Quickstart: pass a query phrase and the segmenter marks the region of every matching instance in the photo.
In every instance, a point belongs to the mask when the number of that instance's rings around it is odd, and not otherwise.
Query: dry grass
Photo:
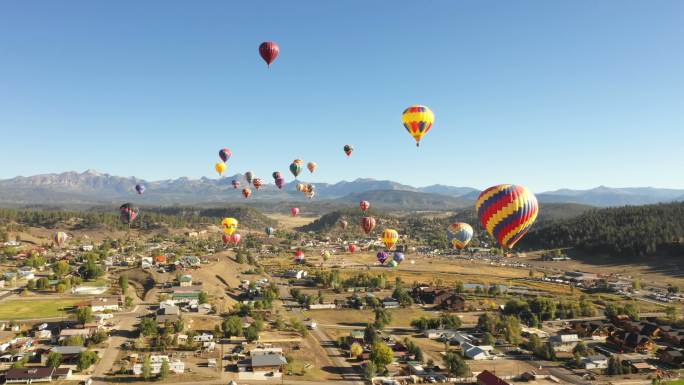
[[[319,218],[319,216],[312,216],[298,215],[297,217],[293,217],[288,214],[273,213],[265,214],[265,215],[270,218],[277,221],[280,225],[282,227],[286,229],[292,229],[296,227],[300,227],[312,222]]]

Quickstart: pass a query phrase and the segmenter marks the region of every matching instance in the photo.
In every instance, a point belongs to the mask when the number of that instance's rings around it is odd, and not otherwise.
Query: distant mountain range
[[[249,200],[245,200],[238,189],[232,188],[231,181],[236,178],[245,187],[246,181],[242,174],[216,179],[203,178],[197,179],[182,178],[158,181],[147,181],[134,177],[120,177],[88,170],[82,173],[69,172],[22,177],[0,180],[0,205],[90,205],[116,203],[130,201],[143,205],[176,205],[238,202],[259,205],[295,201],[308,201],[302,194],[296,191],[297,180],[287,183],[280,191],[271,183],[266,184],[258,191],[252,187],[253,195]],[[353,204],[362,199],[370,200],[380,207],[425,210],[440,210],[461,208],[472,204],[480,192],[476,188],[435,185],[419,188],[387,180],[357,179],[353,181],[343,181],[336,183],[316,183],[316,197],[310,204],[317,201],[336,201],[342,204]],[[536,194],[541,203],[574,203],[601,207],[646,204],[677,201],[684,201],[684,190],[654,188],[650,187],[626,188],[612,188],[601,186],[590,190],[576,190],[564,189]],[[145,184],[147,189],[144,195],[138,196],[133,189],[138,182]],[[262,176],[265,182],[273,182],[269,174]]]

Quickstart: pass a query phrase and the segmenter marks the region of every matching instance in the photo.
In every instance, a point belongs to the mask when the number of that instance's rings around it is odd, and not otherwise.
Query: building
[[[23,383],[27,384],[41,382],[51,382],[55,373],[55,368],[45,367],[30,367],[26,368],[10,368],[5,374],[5,383]]]
[[[255,378],[254,375],[259,376],[263,376],[272,372],[272,376],[277,378],[282,376],[282,368],[287,364],[287,360],[280,354],[251,354],[250,358],[238,362],[237,366],[238,368],[238,377],[243,380],[246,379]]]
[[[308,273],[304,270],[295,269],[291,269],[286,271],[283,275],[284,278],[293,279],[302,279],[306,277],[307,277]]]
[[[656,353],[661,362],[665,363],[676,368],[684,368],[684,351],[672,348],[660,350]]]
[[[167,262],[167,257],[164,255],[158,255],[154,257],[154,263],[157,265],[166,264]]]
[[[179,277],[179,286],[182,287],[189,287],[193,285],[193,280],[192,275],[188,274],[184,274]]]
[[[194,336],[193,339],[194,342],[209,342],[213,341],[214,337],[213,334],[206,333],[202,333]]]
[[[573,350],[580,340],[576,334],[562,334],[549,337],[549,341],[554,349],[554,351],[561,352],[569,352]]]
[[[479,373],[476,377],[478,385],[510,385],[509,383],[492,373],[487,370],[482,371],[484,372]]]
[[[150,355],[151,366],[151,370],[152,374],[159,374],[161,370],[162,364],[164,361],[168,361],[170,371],[177,374],[182,374],[185,370],[185,365],[183,361],[177,360],[169,360],[169,357],[165,355]],[[143,371],[143,366],[142,362],[133,365],[132,371],[134,375],[141,375]]]
[[[102,297],[96,298],[91,301],[91,308],[93,313],[99,312],[112,311],[119,311],[123,306],[123,301],[122,296],[111,296],[107,297]]]
[[[84,338],[84,339],[88,338],[93,335],[95,330],[91,328],[84,328],[82,329],[62,329],[60,332],[59,337],[59,341],[74,336],[80,336]]]
[[[308,306],[308,309],[311,310],[333,309],[337,308],[335,307],[337,306],[333,303],[329,303],[327,304],[312,304]]]
[[[531,335],[535,335],[541,339],[545,339],[549,337],[549,334],[546,332],[537,328],[528,327],[526,326],[522,326],[521,329],[521,334],[522,336],[527,338],[533,336]]]
[[[465,311],[465,299],[462,295],[452,292],[442,292],[437,294],[435,298],[435,303],[439,309],[454,311]]]
[[[600,354],[596,354],[598,355],[594,355],[587,357],[583,358],[581,363],[583,368],[588,370],[597,369],[606,369],[608,366],[608,357]]]
[[[51,349],[41,356],[41,363],[46,365],[48,355],[53,352],[61,354],[62,358],[62,363],[74,363],[78,360],[79,354],[87,349],[82,346],[55,346],[50,348]]]
[[[391,297],[387,297],[382,300],[382,307],[386,309],[398,308],[400,307],[400,303],[395,299]]]
[[[462,353],[466,357],[473,360],[485,360],[491,358],[490,352],[493,350],[493,346],[476,346],[466,342],[466,343],[461,344]]]

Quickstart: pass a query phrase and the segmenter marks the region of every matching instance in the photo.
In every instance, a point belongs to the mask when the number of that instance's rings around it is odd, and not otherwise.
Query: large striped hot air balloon
[[[224,233],[230,236],[231,235],[236,231],[239,225],[238,220],[234,218],[230,217],[226,218],[224,218],[221,223],[224,229]]]
[[[260,178],[254,178],[253,180],[253,184],[256,189],[259,190],[263,185],[263,180]]]
[[[402,117],[402,123],[411,136],[412,135],[416,142],[416,146],[419,146],[421,138],[432,128],[434,120],[434,114],[427,106],[417,105],[412,105],[404,110]]]
[[[467,223],[460,222],[458,223],[452,223],[448,228],[449,239],[454,247],[459,250],[465,248],[472,238],[473,236],[473,228]]]
[[[298,159],[297,159],[291,163],[289,167],[290,172],[295,176],[295,178],[301,173],[302,169],[302,161]]]
[[[268,68],[273,63],[279,54],[279,46],[275,42],[267,41],[260,44],[259,49],[259,53],[262,58],[267,64]]]
[[[376,224],[376,219],[372,217],[368,216],[370,217],[363,217],[361,221],[361,225],[363,230],[366,234],[369,234],[375,228]]]
[[[487,231],[503,248],[510,249],[526,234],[538,216],[538,203],[536,198],[529,190],[522,186],[503,184],[488,188],[481,193],[476,203],[476,209],[482,225]]]
[[[388,250],[392,250],[396,244],[399,238],[398,232],[396,230],[390,229],[385,229],[382,236],[383,241]]]
[[[370,203],[368,201],[364,200],[362,201],[360,201],[359,205],[361,210],[365,212],[370,208]]]

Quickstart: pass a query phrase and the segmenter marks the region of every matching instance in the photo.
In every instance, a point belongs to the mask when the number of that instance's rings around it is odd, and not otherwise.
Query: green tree
[[[364,378],[369,381],[374,377],[376,376],[377,372],[377,368],[376,364],[372,361],[368,361],[363,371]]]
[[[92,309],[91,307],[86,306],[78,309],[76,313],[77,319],[79,323],[84,324],[92,322],[93,318]]]
[[[394,353],[392,349],[386,344],[382,342],[378,342],[373,345],[371,350],[370,357],[371,361],[379,368],[384,368],[388,365],[393,362],[394,357]]]
[[[202,304],[208,303],[208,296],[206,292],[203,291],[199,293],[198,300],[199,303]]]
[[[163,360],[160,368],[160,372],[159,375],[160,379],[165,379],[169,376],[170,372],[170,366],[168,360]]]
[[[392,317],[390,311],[386,309],[379,307],[374,310],[375,319],[374,326],[378,329],[382,329],[386,326],[392,321]]]
[[[140,331],[143,336],[150,336],[154,335],[158,333],[157,324],[154,318],[146,317],[141,320],[139,327]]]
[[[77,370],[82,371],[88,368],[94,364],[98,361],[98,356],[96,352],[90,350],[86,350],[80,353],[79,353],[77,366]]]
[[[151,379],[152,376],[152,372],[151,359],[149,355],[145,355],[142,366],[142,375],[143,379],[147,380]]]
[[[488,332],[485,332],[483,335],[482,340],[483,341],[481,341],[483,345],[488,345],[492,346],[495,344],[495,340],[492,334]]]
[[[241,318],[237,316],[231,316],[224,320],[222,326],[223,332],[225,337],[241,336],[243,333],[243,326]]]
[[[587,345],[582,341],[581,341],[577,343],[577,344],[573,349],[573,353],[576,353],[583,357],[585,357],[589,354]]]
[[[358,358],[363,352],[363,348],[360,344],[356,343],[353,343],[350,348],[350,356],[354,358]]]
[[[468,366],[460,355],[454,352],[447,352],[444,357],[444,364],[447,369],[448,373],[456,377],[463,377],[467,375],[469,371]]]
[[[62,356],[60,353],[56,352],[50,352],[48,355],[46,362],[46,366],[54,368],[56,368],[60,366],[62,361]]]
[[[61,260],[54,264],[53,269],[54,274],[58,277],[61,278],[68,274],[70,270],[70,265],[65,261]]]
[[[121,289],[124,294],[127,292],[129,285],[128,276],[126,275],[121,275],[118,282]]]
[[[259,333],[254,325],[252,325],[247,328],[244,329],[244,337],[250,342],[255,341],[259,338]]]

